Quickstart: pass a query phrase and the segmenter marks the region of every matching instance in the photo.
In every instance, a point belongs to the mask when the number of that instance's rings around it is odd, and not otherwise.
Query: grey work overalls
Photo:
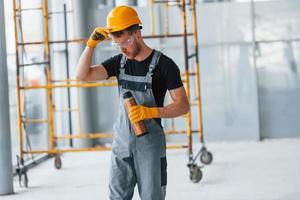
[[[138,137],[136,137],[131,126],[127,113],[123,104],[123,99],[122,97],[125,92],[130,91],[138,104],[149,107],[156,107],[156,105],[152,90],[152,73],[160,57],[161,53],[155,50],[154,52],[150,66],[146,76],[133,76],[125,74],[125,66],[127,58],[123,55],[120,63],[119,86],[120,98],[119,111],[119,115],[115,124],[114,125],[114,132],[115,132],[111,159],[110,182],[109,187],[111,200],[131,200],[133,195],[135,185],[137,184],[141,200],[161,200],[165,199],[166,175],[166,142],[163,130],[154,119],[144,120],[144,122],[148,130],[148,134]]]

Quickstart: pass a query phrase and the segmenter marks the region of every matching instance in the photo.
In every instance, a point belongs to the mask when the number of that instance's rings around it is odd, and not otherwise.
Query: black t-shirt
[[[165,96],[167,90],[175,89],[183,86],[182,79],[181,81],[180,71],[178,67],[172,59],[163,54],[162,53],[158,63],[153,71],[152,83],[152,87],[153,93],[156,103],[158,107],[163,107],[164,100]],[[149,70],[149,66],[153,57],[154,51],[152,51],[151,55],[142,61],[133,60],[127,59],[125,66],[125,74],[136,76],[145,76]],[[122,57],[122,53],[108,59],[102,63],[106,70],[108,74],[108,78],[114,76],[118,78],[120,71],[120,61]]]

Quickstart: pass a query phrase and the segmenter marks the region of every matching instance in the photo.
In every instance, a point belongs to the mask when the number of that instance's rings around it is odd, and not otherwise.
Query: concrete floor
[[[186,166],[187,160],[186,150],[168,150],[168,175],[167,200],[196,200],[200,199],[205,200],[300,200],[300,139],[276,139],[259,142],[222,142],[208,143],[207,146],[214,156],[214,160],[212,164],[203,168],[203,179],[197,184],[192,183],[189,179],[189,172]],[[89,153],[68,153],[62,156],[63,166],[61,170],[55,170],[52,159],[29,171],[29,188],[25,189],[18,186],[17,178],[15,178],[15,194],[7,196],[0,196],[0,199],[11,200],[33,200],[37,199],[48,200],[91,200],[96,199],[100,200],[108,199],[108,177],[110,152],[93,152]],[[133,199],[135,200],[139,199],[137,190]]]

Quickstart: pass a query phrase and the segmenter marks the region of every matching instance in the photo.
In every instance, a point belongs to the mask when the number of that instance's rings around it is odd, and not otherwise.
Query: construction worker
[[[132,199],[135,185],[137,184],[139,193],[142,200],[161,200],[165,199],[167,177],[166,142],[164,132],[161,123],[161,118],[172,118],[186,114],[189,109],[189,103],[181,80],[179,68],[170,58],[158,51],[151,48],[144,43],[141,33],[141,22],[136,12],[133,8],[126,6],[118,6],[111,10],[107,17],[107,23],[106,27],[100,27],[96,28],[87,42],[87,46],[79,59],[78,66],[77,78],[82,81],[94,81],[106,79],[113,76],[117,76],[120,96],[119,115],[114,125],[114,137],[112,148],[110,178],[109,188],[111,200],[123,200]],[[98,43],[99,43],[109,38],[112,40],[112,44],[119,49],[121,53],[108,59],[101,64],[91,65],[94,49]],[[130,124],[141,121],[142,119],[148,131],[147,134],[140,137],[136,137]],[[138,105],[131,107],[127,112],[124,107],[123,100],[123,93],[130,91],[135,99]],[[168,105],[164,106],[163,101],[168,90],[173,101]]]

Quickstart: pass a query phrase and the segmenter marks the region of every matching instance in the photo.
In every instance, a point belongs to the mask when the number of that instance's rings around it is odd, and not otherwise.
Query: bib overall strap
[[[127,59],[128,58],[124,55],[123,54],[120,62],[120,67],[123,68],[124,68],[124,67],[126,63]]]
[[[152,74],[152,73],[155,68],[155,67],[157,64],[160,58],[161,54],[162,53],[156,50],[154,50],[154,54],[151,61],[149,68],[149,73]]]
[[[120,62],[120,74],[122,78],[125,73],[125,67],[124,69],[127,59],[128,58],[124,55],[123,54]]]

